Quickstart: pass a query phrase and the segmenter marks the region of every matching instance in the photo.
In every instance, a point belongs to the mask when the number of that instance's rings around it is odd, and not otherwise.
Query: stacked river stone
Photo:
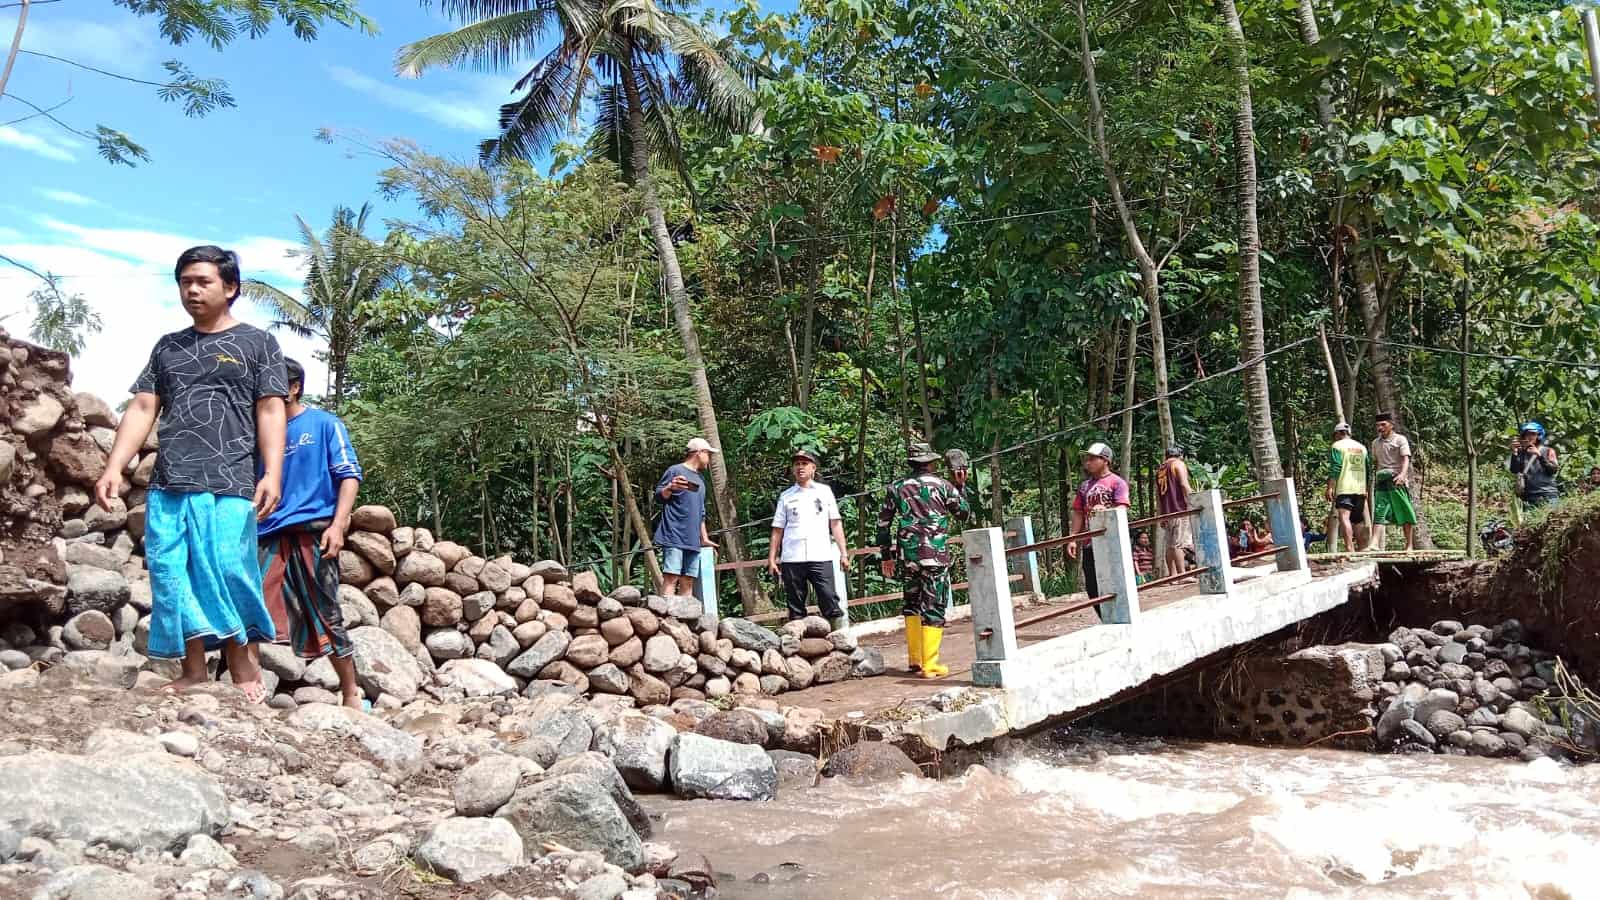
[[[1519,757],[1528,759],[1561,754],[1561,746],[1573,739],[1565,728],[1544,720],[1540,703],[1533,702],[1552,684],[1557,663],[1553,654],[1525,645],[1521,623],[1510,619],[1493,628],[1446,620],[1425,629],[1397,628],[1381,648],[1387,665],[1374,732],[1378,745],[1407,751]]]
[[[583,694],[629,695],[642,705],[740,695],[771,695],[884,671],[882,656],[815,616],[774,631],[742,619],[712,620],[696,598],[648,595],[629,585],[602,594],[595,572],[570,573],[559,561],[525,564],[505,555],[490,559],[421,528],[401,525],[385,506],[356,508],[339,560],[341,606],[356,650],[357,674],[368,700],[393,708],[411,702],[423,688],[470,696],[536,692],[559,682]],[[129,688],[142,670],[175,676],[176,662],[145,659],[152,598],[143,552],[146,493],[157,455],[154,437],[129,466],[122,496],[106,511],[91,501],[114,439],[117,416],[103,400],[67,389],[65,357],[12,341],[0,348],[8,394],[0,410],[0,512],[7,517],[0,535],[0,687],[27,680],[36,664],[61,664]],[[307,664],[285,646],[267,646],[261,655],[274,706],[336,701],[337,677],[328,659]]]

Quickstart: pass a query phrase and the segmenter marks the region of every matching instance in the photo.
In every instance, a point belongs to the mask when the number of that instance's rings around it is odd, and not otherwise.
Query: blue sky
[[[38,117],[0,128],[0,253],[63,276],[66,287],[85,296],[106,324],[74,366],[76,386],[119,402],[157,337],[188,324],[171,278],[171,264],[183,247],[212,242],[239,251],[247,274],[295,289],[300,266],[286,252],[298,246],[295,214],[323,231],[335,206],[373,201],[378,218],[410,214],[410,207],[386,202],[374,190],[379,163],[342,145],[318,142],[314,134],[324,127],[373,139],[404,135],[439,153],[474,159],[477,142],[492,134],[498,105],[508,99],[514,75],[440,71],[413,81],[392,76],[393,53],[402,44],[446,29],[449,23],[410,0],[370,0],[362,5],[382,30],[375,38],[333,27],[308,44],[277,28],[262,40],[240,40],[221,53],[199,44],[175,48],[160,40],[153,19],[142,19],[108,3],[38,4],[32,11],[22,47],[152,81],[164,79],[163,60],[181,58],[197,76],[225,78],[238,105],[199,119],[186,118],[180,106],[161,102],[154,88],[117,81],[39,57],[20,56],[7,91],[45,107],[70,99],[54,115],[87,132],[99,122],[123,130],[147,148],[152,159],[132,169],[103,162],[91,144]],[[25,273],[0,264],[0,324],[20,338],[27,333],[26,298],[37,282]],[[322,373],[307,343],[280,333],[285,350],[307,364],[315,391]],[[9,97],[0,98],[0,122],[9,122],[32,111]],[[0,10],[0,33],[7,44],[15,26],[15,9]],[[241,300],[239,317],[265,326],[265,314]]]

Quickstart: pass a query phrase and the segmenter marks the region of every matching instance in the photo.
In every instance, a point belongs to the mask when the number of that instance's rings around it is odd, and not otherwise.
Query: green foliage
[[[101,333],[102,320],[81,295],[64,293],[56,276],[46,276],[43,285],[30,293],[30,301],[33,307],[33,317],[30,329],[30,338],[41,345],[76,356],[82,352],[87,335]]]

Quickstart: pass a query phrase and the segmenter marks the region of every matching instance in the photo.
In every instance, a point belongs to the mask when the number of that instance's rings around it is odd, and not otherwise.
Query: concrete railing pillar
[[[1127,508],[1113,507],[1090,515],[1090,529],[1103,529],[1104,533],[1091,539],[1098,587],[1101,595],[1112,595],[1113,599],[1096,606],[1103,623],[1135,624],[1139,616],[1136,573],[1132,556],[1132,544],[1128,526]]]
[[[702,629],[715,626],[719,619],[719,608],[717,590],[716,565],[716,553],[714,547],[702,547],[698,559],[698,569],[694,583],[694,595],[701,601],[702,613],[699,624]]]
[[[1007,556],[1007,569],[1010,574],[1020,574],[1024,577],[1021,582],[1022,590],[1042,599],[1043,593],[1039,574],[1038,555],[1036,551]],[[1014,536],[1005,538],[1005,547],[1010,548],[1023,546],[1034,543],[1031,521],[1031,516],[1024,515],[1005,520],[1004,530]]]
[[[834,562],[834,589],[844,620],[844,624],[847,628],[850,622],[849,593],[849,582],[847,566],[848,560],[841,550],[840,559]]]
[[[964,531],[964,546],[975,641],[975,657],[971,670],[973,685],[998,688],[1013,680],[1018,663],[1018,651],[1002,529],[991,527]]]
[[[1262,492],[1278,494],[1266,500],[1267,517],[1274,544],[1284,548],[1275,555],[1278,571],[1303,571],[1309,568],[1305,547],[1294,481],[1291,477],[1262,482]]]
[[[1215,594],[1228,594],[1232,592],[1233,580],[1227,540],[1228,530],[1223,507],[1223,494],[1219,489],[1194,492],[1189,497],[1189,506],[1198,511],[1193,517],[1193,534],[1196,565],[1205,569],[1198,577],[1200,593]]]

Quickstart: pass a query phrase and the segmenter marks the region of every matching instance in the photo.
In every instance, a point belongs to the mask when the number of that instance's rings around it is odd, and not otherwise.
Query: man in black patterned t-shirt
[[[159,419],[159,450],[147,497],[145,555],[154,595],[147,654],[154,658],[183,658],[183,672],[166,688],[176,692],[207,680],[205,651],[222,648],[231,677],[252,703],[265,699],[260,670],[247,648],[257,641],[274,639],[275,630],[262,595],[262,581],[256,552],[258,519],[271,513],[280,498],[285,429],[286,372],[281,352],[273,336],[233,318],[230,310],[241,286],[237,256],[212,245],[185,250],[174,269],[181,300],[194,326],[160,338],[132,389],[134,396],[122,420],[106,471],[96,486],[96,500],[108,510],[123,491],[122,472]]]

